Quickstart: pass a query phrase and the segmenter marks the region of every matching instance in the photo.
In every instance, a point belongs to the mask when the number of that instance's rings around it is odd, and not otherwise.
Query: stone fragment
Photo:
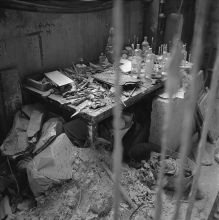
[[[97,203],[91,205],[90,208],[90,212],[91,210],[94,214],[98,214],[99,217],[103,217],[105,216],[111,211],[112,207],[112,197],[104,197],[99,200],[95,202]]]
[[[23,201],[17,205],[17,209],[21,211],[27,211],[31,209],[36,206],[36,201],[32,199],[27,199]]]

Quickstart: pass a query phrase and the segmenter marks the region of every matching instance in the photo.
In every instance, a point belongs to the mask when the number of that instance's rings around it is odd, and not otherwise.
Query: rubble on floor
[[[111,170],[112,164],[111,153],[102,149],[78,148],[73,145],[72,158],[72,168],[73,174],[72,179],[61,184],[57,183],[57,185],[46,191],[45,194],[36,198],[38,206],[27,211],[23,211],[15,213],[21,218],[25,216],[25,219],[32,219],[33,217],[39,220],[56,219],[65,219],[74,220],[79,219],[83,220],[94,219],[112,220],[113,212],[113,183],[103,167],[101,163],[105,163]],[[120,206],[120,219],[122,220],[143,218],[148,220],[153,219],[156,195],[156,188],[149,188],[147,183],[142,182],[139,178],[140,169],[132,168],[124,164],[122,169],[121,180],[121,186],[127,191],[129,196],[136,206],[136,210],[131,208],[127,202],[122,198]],[[175,202],[173,193],[167,194],[163,193],[164,206],[163,209],[163,219],[166,219],[166,215],[170,217],[170,210],[174,210]],[[187,204],[183,202],[182,206],[184,210]]]
[[[67,219],[71,220],[82,219],[86,220],[91,219],[96,219],[111,220],[113,215],[113,194],[113,183],[102,166],[103,161],[109,169],[112,167],[111,153],[101,148],[97,150],[88,148],[77,148],[76,146],[72,146],[71,156],[72,160],[72,179],[58,184],[46,191],[43,195],[36,197],[37,206],[25,211],[25,207],[20,210],[21,205],[17,207],[17,211],[16,213],[17,219],[34,219],[38,220],[57,219]],[[148,187],[147,183],[142,182],[138,177],[140,169],[132,168],[124,164],[121,177],[121,184],[126,190],[129,196],[139,209],[135,210],[131,209],[127,203],[122,199],[120,206],[120,218],[121,220],[145,218],[146,219],[152,219],[154,210],[156,194],[156,190]],[[175,201],[173,195],[163,194],[164,202],[163,213],[164,211],[164,217],[170,215],[170,210],[174,210]]]
[[[3,195],[0,200],[11,208],[8,213],[8,217],[13,218],[12,212],[18,220],[46,220],[50,219],[69,220],[99,220],[97,219],[109,220],[113,219],[113,179],[110,173],[112,172],[112,152],[106,150],[104,145],[99,143],[96,149],[90,148],[78,148],[68,137],[63,131],[63,121],[61,118],[52,116],[45,112],[43,117],[41,109],[38,113],[35,112],[34,107],[29,107],[25,106],[22,111],[18,112],[15,118],[14,125],[11,132],[1,147],[3,155],[0,155],[4,160],[5,164],[0,163],[0,167],[5,166],[6,174],[3,176],[3,169],[0,170],[0,195]],[[153,219],[155,205],[157,181],[158,175],[160,168],[160,154],[153,152],[148,160],[141,161],[135,168],[127,164],[123,164],[121,176],[121,187],[120,220]],[[178,175],[179,163],[177,155],[168,155],[165,160],[165,173],[168,177],[166,183],[173,183]],[[174,210],[174,193],[165,194],[163,190],[164,207],[163,205],[163,219],[170,215],[170,210]],[[188,160],[188,165],[185,169],[185,177],[191,183],[193,171],[193,163]],[[34,126],[29,124],[36,120],[34,115],[31,121],[31,116],[39,113],[41,120]],[[23,148],[19,148],[19,142],[17,140],[21,132],[21,138],[27,141],[27,145],[22,145]],[[1,218],[5,216],[4,209],[0,207]],[[32,130],[29,139],[27,133],[28,129]],[[5,181],[8,173],[10,177],[9,181]],[[77,143],[83,140],[80,137]],[[174,191],[174,187],[170,188]]]

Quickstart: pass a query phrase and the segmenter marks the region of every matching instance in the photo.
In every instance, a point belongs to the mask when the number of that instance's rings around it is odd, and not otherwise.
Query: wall
[[[99,55],[104,49],[106,45],[109,30],[112,24],[112,10],[105,10],[100,12],[81,14],[55,14],[37,13],[9,10],[4,10],[0,9],[0,73],[4,73],[3,69],[7,67],[16,66],[18,70],[20,79],[24,79],[28,74],[41,73],[54,70],[60,67],[65,67],[76,61],[81,57],[90,61],[97,59]],[[127,2],[124,9],[124,33],[125,41],[133,40],[135,35],[142,40],[143,22],[143,9],[141,1]],[[3,122],[8,122],[6,115],[6,110],[3,106],[7,100],[4,100],[3,94],[0,88],[0,143],[11,126],[9,124],[6,129]],[[0,87],[3,83],[0,76]]]
[[[205,33],[204,44],[203,43],[204,50],[202,63],[202,67],[205,71],[206,82],[206,86],[209,86],[210,84],[212,72],[213,67],[216,55],[219,36],[219,1],[211,0],[209,1],[210,5],[209,12],[206,21],[205,29]]]
[[[148,36],[149,37],[149,41],[150,43],[153,36],[154,40],[158,35],[157,42],[158,44],[163,42],[167,43],[169,42],[166,38],[166,36],[170,36],[172,42],[172,33],[168,33],[170,30],[170,32],[174,32],[174,30],[178,27],[174,27],[172,23],[168,23],[168,18],[171,17],[172,13],[177,13],[181,3],[181,0],[171,0],[165,1],[164,8],[164,10],[165,18],[164,18],[166,25],[164,25],[164,30],[158,30],[159,14],[159,6],[160,0],[154,0],[151,2],[149,2],[145,4],[144,23],[144,35]],[[184,0],[183,3],[181,11],[182,15],[183,15],[184,21],[182,33],[182,40],[185,44],[186,42],[189,50],[191,43],[193,35],[193,31],[195,14],[195,0]],[[174,14],[171,19],[174,20]]]
[[[196,0],[183,0],[183,3],[182,0],[168,0],[168,1],[165,8],[166,14],[169,15],[172,13],[178,13],[181,3],[182,3],[182,6],[180,12],[183,16],[183,23],[182,34],[181,38],[182,42],[187,44],[187,48],[189,51],[192,42],[194,25],[195,19],[195,6]]]
[[[209,47],[216,48],[217,42],[218,44],[219,30],[219,1],[216,1],[212,0],[211,3],[210,8],[209,12],[210,11],[207,21],[207,27],[206,46]]]
[[[16,65],[22,78],[28,74],[52,70],[61,67],[70,65],[73,61],[77,61],[81,57],[82,57],[88,60],[92,60],[98,57],[99,53],[103,51],[106,44],[108,34],[112,21],[111,22],[112,10],[107,10],[93,13],[81,14],[52,14],[36,13],[8,10],[0,10],[0,69],[7,66]],[[133,39],[134,34],[135,35],[142,39],[143,21],[143,9],[141,1],[131,2],[126,3],[124,12],[125,34],[126,41]]]
[[[205,54],[204,58],[203,65],[206,69],[209,68],[208,66],[210,63],[210,68],[212,67],[214,62],[213,63],[214,58],[211,62],[208,62],[209,57],[212,51],[217,48],[219,33],[219,1],[214,1],[212,0],[210,6],[209,14],[207,18],[206,26],[205,41],[204,48],[205,46]]]
[[[159,5],[159,0],[153,0],[152,2],[146,3],[145,2],[144,15],[144,35],[148,37],[148,40],[151,45],[153,36],[154,40],[157,34],[158,21]]]

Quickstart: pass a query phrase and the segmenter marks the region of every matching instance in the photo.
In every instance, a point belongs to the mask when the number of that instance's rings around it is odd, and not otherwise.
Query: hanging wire
[[[17,180],[12,169],[11,164],[8,157],[7,158],[7,163],[8,163],[11,174],[14,179],[16,185],[17,191],[18,196],[20,192],[20,190],[19,185]]]
[[[115,79],[116,103],[115,107],[113,111],[114,123],[114,140],[113,165],[113,169],[115,177],[114,186],[114,220],[118,220],[119,216],[120,198],[120,192],[119,188],[121,171],[122,163],[122,151],[123,153],[122,145],[122,141],[120,133],[120,128],[121,112],[122,110],[120,102],[121,92],[121,88],[119,83],[120,81],[121,73],[119,70],[119,66],[120,56],[123,44],[123,21],[122,4],[122,0],[114,0],[113,15],[113,22],[115,33],[113,45],[114,57],[114,66],[116,78]]]
[[[193,58],[192,56],[193,67],[191,73],[192,77],[191,84],[191,89],[189,95],[189,99],[186,103],[184,114],[184,119],[183,123],[181,140],[180,155],[180,160],[179,175],[176,182],[177,192],[176,199],[177,197],[176,205],[176,209],[172,220],[178,220],[179,212],[181,204],[181,197],[184,186],[183,187],[184,171],[184,167],[186,156],[189,146],[191,138],[193,120],[193,116],[194,116],[197,97],[198,97],[197,90],[196,80],[199,69],[201,59],[202,47],[203,31],[207,9],[208,4],[208,0],[199,0],[197,3],[197,14],[195,26],[193,44],[192,52]]]

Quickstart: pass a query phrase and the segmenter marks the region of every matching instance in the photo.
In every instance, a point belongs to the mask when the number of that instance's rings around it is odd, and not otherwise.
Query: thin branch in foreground
[[[119,216],[120,196],[120,190],[119,186],[120,182],[120,178],[122,163],[122,142],[120,132],[121,108],[120,100],[121,94],[121,89],[119,85],[120,77],[119,65],[120,55],[123,43],[123,27],[122,4],[122,0],[114,0],[113,17],[113,24],[115,29],[114,48],[114,61],[116,78],[115,81],[116,101],[116,105],[113,112],[114,120],[114,142],[113,163],[113,169],[115,177],[114,188],[114,220],[118,220]]]
[[[172,122],[173,104],[173,97],[175,93],[176,93],[179,87],[180,80],[179,67],[181,63],[183,58],[182,51],[182,46],[181,42],[178,41],[178,38],[176,38],[174,47],[172,52],[170,61],[168,67],[168,78],[166,84],[166,92],[168,93],[169,97],[169,101],[165,115],[163,129],[162,142],[161,163],[161,168],[159,174],[158,182],[158,186],[159,186],[156,200],[155,215],[155,220],[159,220],[161,218],[162,210],[162,191],[163,185],[165,164],[164,163],[166,153],[168,146],[168,141],[171,135],[172,129],[172,125],[171,127]]]
[[[201,137],[198,148],[198,153],[196,162],[197,164],[197,168],[196,172],[194,176],[192,187],[191,194],[189,201],[189,203],[186,215],[186,220],[190,220],[191,219],[192,211],[194,205],[196,192],[197,192],[198,185],[198,181],[200,174],[201,166],[201,162],[203,155],[206,143],[207,136],[209,127],[211,120],[211,118],[215,104],[215,101],[217,88],[219,76],[219,54],[218,52],[213,72],[213,75],[211,81],[211,86],[210,90],[208,94],[207,106],[205,114],[205,118],[203,123],[203,127]]]
[[[176,209],[172,220],[177,220],[178,218],[180,208],[181,204],[181,199],[182,191],[184,187],[183,185],[184,171],[184,165],[190,142],[192,130],[193,118],[195,110],[196,102],[198,94],[197,93],[196,77],[198,72],[201,58],[202,51],[203,31],[207,9],[208,9],[208,0],[199,0],[197,7],[197,15],[195,24],[193,44],[192,53],[193,57],[192,58],[193,66],[191,74],[192,76],[191,87],[189,95],[189,99],[186,103],[184,115],[184,119],[183,123],[181,140],[180,155],[180,161],[179,174],[176,185],[177,189],[177,193],[176,198],[177,198],[176,205]]]

